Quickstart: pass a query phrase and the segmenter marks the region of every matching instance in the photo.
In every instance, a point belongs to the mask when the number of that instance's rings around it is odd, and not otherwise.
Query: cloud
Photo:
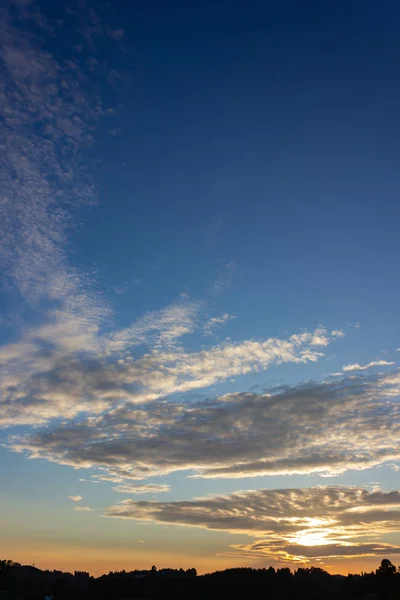
[[[400,492],[369,491],[363,488],[346,486],[323,486],[311,488],[245,491],[223,496],[213,496],[186,501],[173,501],[169,502],[125,500],[107,509],[105,516],[113,518],[121,518],[188,526],[246,534],[256,539],[253,543],[234,545],[235,552],[250,558],[276,558],[292,562],[304,562],[317,557],[347,557],[389,554],[400,554],[400,547],[382,542],[381,537],[400,529]]]
[[[122,356],[108,358],[117,345],[121,350],[144,340],[155,348],[176,348],[176,339],[192,330],[196,309],[193,303],[175,304],[134,324],[132,331],[121,331],[112,336],[102,332],[109,326],[110,309],[97,288],[95,277],[70,263],[69,234],[80,224],[74,222],[75,215],[95,202],[96,191],[86,150],[92,143],[95,127],[106,112],[97,93],[99,81],[91,76],[93,57],[89,57],[88,64],[75,55],[89,44],[93,50],[98,37],[106,38],[107,30],[96,11],[65,11],[65,20],[49,23],[38,9],[27,2],[16,2],[12,9],[3,8],[0,26],[0,59],[3,75],[3,85],[0,91],[3,111],[0,171],[2,196],[0,206],[0,264],[3,285],[21,309],[17,317],[9,319],[13,340],[0,348],[1,425],[39,424],[62,416],[69,419],[83,411],[94,414],[104,411],[124,393],[125,382],[112,391],[109,379]],[[54,37],[62,27],[67,28],[71,43],[71,55],[54,56],[49,51],[46,36]],[[112,38],[121,38],[124,30],[116,29],[109,32]],[[81,368],[83,381],[72,381]],[[31,325],[25,325],[25,313]]]
[[[222,315],[215,317],[211,317],[207,319],[203,326],[203,331],[205,335],[210,335],[218,328],[224,325],[230,320],[234,319],[235,317],[226,313]]]
[[[163,310],[150,313],[123,332],[100,336],[98,325],[85,319],[57,313],[46,323],[27,330],[20,341],[0,348],[0,390],[2,394],[0,424],[4,427],[19,424],[39,424],[60,417],[70,419],[83,412],[95,415],[131,402],[140,403],[154,400],[175,393],[204,388],[233,377],[267,369],[273,364],[316,362],[323,354],[320,350],[331,341],[328,332],[320,328],[314,331],[295,334],[286,339],[246,340],[238,343],[226,342],[198,352],[187,352],[176,344],[176,339],[190,331],[197,311],[196,303],[182,301]],[[139,344],[148,344],[143,352],[134,359],[130,351]]]
[[[85,62],[72,56],[57,60],[40,43],[46,32],[42,22],[40,36],[18,28],[7,11],[2,13],[0,58],[5,76],[1,100],[4,110],[1,161],[2,200],[0,211],[0,266],[10,290],[31,317],[29,327],[22,318],[13,329],[14,339],[0,347],[0,423],[2,427],[33,426],[28,433],[10,435],[8,447],[73,467],[97,467],[96,480],[116,482],[115,491],[133,494],[167,492],[169,486],[128,483],[133,480],[185,470],[198,477],[231,477],[317,472],[329,475],[398,460],[399,414],[396,404],[400,386],[398,374],[324,384],[310,383],[260,394],[240,393],[194,401],[170,399],[170,395],[203,389],[237,376],[259,372],[280,364],[302,364],[319,360],[332,340],[342,337],[341,329],[330,333],[323,328],[294,334],[286,338],[230,341],[195,352],[184,349],[183,342],[196,331],[211,331],[229,320],[228,314],[202,321],[203,304],[184,297],[159,310],[150,311],[129,326],[109,332],[110,308],[97,291],[95,278],[69,262],[69,235],[74,225],[74,215],[95,201],[95,189],[84,159],[85,148],[92,143],[94,127],[105,112],[89,81],[98,59]],[[90,27],[81,34],[91,49],[99,35],[121,40],[123,29],[108,31],[94,10],[88,13]],[[219,295],[232,281],[235,266],[229,262],[210,285],[209,296]],[[106,75],[113,85],[125,77],[113,69]],[[235,552],[266,553],[269,548],[237,548]],[[296,544],[306,553],[304,541],[284,539],[286,546]],[[128,499],[118,510],[137,510]],[[73,506],[79,513],[93,510],[86,506]],[[28,2],[19,2],[26,12],[30,10]],[[70,496],[75,503],[83,498]]]
[[[118,28],[120,29],[113,29],[115,30],[110,29],[108,33],[109,37],[114,40],[121,40],[123,37],[125,33],[125,30],[122,28]]]
[[[394,362],[390,362],[383,360],[379,360],[377,361],[373,361],[365,365],[353,364],[343,365],[343,372],[362,371],[367,370],[374,367],[381,366],[391,366],[395,364]]]
[[[72,495],[67,497],[74,502],[78,502],[82,500],[83,498],[82,496],[76,495]]]
[[[76,413],[77,397],[56,394],[50,399],[50,386],[40,381],[42,376],[51,378],[57,366],[83,350],[90,353],[99,348],[98,331],[109,311],[107,305],[97,292],[94,280],[69,262],[69,234],[74,228],[73,216],[83,207],[91,206],[95,199],[94,185],[83,154],[92,140],[94,127],[104,112],[99,98],[83,65],[72,56],[59,60],[45,49],[47,33],[54,37],[63,23],[48,24],[37,8],[26,2],[18,2],[21,12],[4,8],[0,25],[0,60],[4,77],[0,96],[3,111],[0,171],[2,196],[0,206],[0,265],[2,273],[2,284],[21,310],[15,321],[11,320],[13,341],[0,349],[0,377],[2,424],[35,423],[64,414],[68,417]],[[24,320],[25,313],[36,326],[26,327]],[[68,34],[74,36],[76,24]]]
[[[56,376],[57,366],[82,352],[89,354],[100,350],[99,329],[110,310],[97,292],[93,279],[69,262],[69,234],[74,228],[73,217],[80,208],[92,205],[95,199],[94,185],[83,154],[92,140],[94,127],[104,112],[99,98],[83,65],[72,56],[58,60],[44,48],[47,34],[55,35],[62,23],[48,24],[37,8],[29,6],[27,2],[18,2],[22,11],[3,9],[0,27],[0,60],[4,77],[0,94],[3,111],[0,171],[2,196],[0,206],[0,265],[2,273],[2,284],[21,310],[15,322],[11,321],[13,341],[0,349],[1,424],[37,423],[65,414],[67,418],[76,413],[80,402],[72,390],[52,394],[50,380]],[[26,327],[24,320],[25,313],[35,326]],[[77,23],[68,33],[73,37]]]
[[[71,227],[71,215],[79,206],[92,204],[95,190],[89,175],[81,166],[81,152],[90,142],[94,124],[102,114],[101,103],[92,89],[89,95],[83,85],[85,74],[74,60],[61,63],[40,46],[40,37],[35,35],[33,26],[37,20],[30,20],[29,32],[14,25],[11,14],[5,9],[1,23],[0,59],[4,75],[1,100],[3,108],[3,131],[0,167],[2,186],[2,199],[0,213],[0,262],[5,277],[12,281],[21,296],[33,306],[38,307],[44,300],[56,304],[62,302],[65,310],[75,314],[84,314],[91,319],[98,319],[102,310],[88,291],[84,275],[67,263],[67,234]],[[23,18],[37,17],[38,11],[31,14],[27,5],[22,14]],[[39,27],[41,38],[44,27]]]
[[[346,542],[346,544],[337,543],[320,545],[312,545],[273,543],[260,541],[255,543],[232,545],[235,551],[224,554],[238,557],[238,555],[253,559],[264,559],[268,558],[290,563],[294,565],[307,563],[312,564],[317,559],[320,563],[324,564],[322,559],[329,559],[329,563],[333,559],[351,559],[369,556],[384,557],[400,554],[400,546],[387,543],[374,542],[370,543],[357,542],[353,544]]]
[[[332,336],[335,337],[345,337],[346,334],[345,333],[343,330],[333,330],[331,333]]]
[[[183,296],[168,306],[148,313],[123,329],[110,331],[111,310],[97,290],[95,278],[70,263],[69,235],[74,226],[74,215],[94,202],[95,190],[84,151],[93,141],[94,128],[106,112],[91,84],[97,59],[86,62],[81,58],[88,46],[93,49],[98,37],[122,37],[122,29],[109,31],[93,9],[76,18],[87,25],[71,43],[71,56],[56,57],[48,52],[45,37],[49,30],[35,11],[38,33],[13,20],[13,11],[4,11],[2,20],[0,58],[5,72],[2,102],[4,109],[4,133],[1,152],[2,202],[0,212],[0,265],[15,296],[30,316],[28,327],[22,316],[18,326],[13,328],[13,340],[0,346],[0,424],[3,428],[21,425],[33,426],[38,436],[16,437],[9,442],[11,447],[71,464],[104,466],[115,477],[143,476],[151,472],[170,472],[188,463],[190,469],[207,471],[210,466],[232,468],[227,448],[233,444],[226,439],[221,463],[212,465],[206,449],[209,433],[201,441],[202,411],[206,430],[208,417],[224,413],[227,405],[241,405],[239,400],[218,399],[215,403],[189,406],[172,402],[165,411],[163,402],[169,395],[208,388],[236,376],[258,372],[279,364],[316,362],[335,337],[322,328],[286,338],[230,341],[195,352],[185,350],[182,345],[188,336],[204,327],[203,304]],[[177,438],[161,463],[153,450],[137,462],[128,449],[137,446],[140,456],[146,444],[142,433],[147,429],[159,446],[164,433]],[[191,451],[185,460],[183,445],[179,449],[179,420],[187,437],[193,429],[200,447],[199,462]],[[231,281],[235,265],[227,263],[212,284],[210,295],[220,293]],[[210,329],[228,319],[224,314],[205,325]],[[90,438],[94,445],[85,458],[80,453]],[[27,3],[18,18],[30,19],[30,7]],[[62,458],[62,446],[73,439],[76,443],[75,451],[67,447]],[[142,420],[146,414],[146,424],[132,422],[134,413]],[[127,426],[119,420],[125,413],[130,415]],[[62,25],[54,23],[51,32],[53,36]],[[109,72],[107,76],[115,81],[119,73]],[[72,11],[66,11],[65,19],[75,18]],[[105,448],[109,436],[112,457]],[[244,454],[248,465],[255,457]],[[78,26],[75,22],[70,35],[75,35]],[[82,432],[82,438],[76,438],[76,428]],[[150,402],[149,411],[143,406]]]
[[[166,484],[156,484],[149,483],[145,484],[134,484],[136,485],[129,484],[119,485],[112,488],[115,492],[130,494],[134,494],[138,495],[143,494],[165,493],[170,491],[170,486]]]
[[[193,476],[207,478],[238,478],[271,475],[319,473],[330,477],[351,469],[361,470],[400,459],[400,408],[398,402],[400,391],[400,374],[395,372],[367,377],[352,376],[338,380],[278,388],[266,393],[236,393],[189,402],[159,400],[140,405],[129,403],[99,416],[47,427],[30,434],[10,437],[9,444],[15,451],[27,451],[30,455],[81,468],[96,467],[104,470],[97,479],[107,479],[119,483],[131,479],[142,479],[180,471],[191,471]]]
[[[208,291],[209,295],[215,297],[221,295],[232,283],[234,277],[236,266],[234,262],[229,262],[224,265],[218,272],[214,281],[210,282],[210,286]]]
[[[129,328],[110,334],[106,342],[106,352],[112,352],[121,351],[139,345],[150,344],[155,348],[164,348],[175,349],[177,340],[188,334],[193,333],[198,325],[198,317],[201,307],[200,303],[189,300],[183,296],[180,300],[160,310],[149,312],[139,319]]]

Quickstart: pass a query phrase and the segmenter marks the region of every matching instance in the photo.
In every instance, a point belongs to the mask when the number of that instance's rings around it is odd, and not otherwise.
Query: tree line
[[[385,558],[374,572],[367,573],[343,575],[332,575],[319,567],[300,567],[293,571],[288,568],[235,568],[199,576],[195,569],[157,569],[155,565],[149,570],[115,571],[96,578],[83,571],[76,571],[72,574],[60,571],[41,570],[33,566],[24,566],[10,560],[0,560],[0,600],[276,600],[400,600],[400,569]]]

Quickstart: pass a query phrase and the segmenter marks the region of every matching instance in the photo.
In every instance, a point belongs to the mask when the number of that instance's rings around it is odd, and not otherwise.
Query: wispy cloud
[[[78,495],[72,495],[67,497],[74,502],[78,502],[82,500],[83,498],[82,496]]]
[[[265,394],[237,393],[189,403],[158,400],[144,405],[127,404],[98,417],[71,422],[34,432],[30,435],[11,439],[10,444],[16,450],[29,452],[31,456],[40,457],[76,467],[98,467],[108,471],[98,477],[121,483],[126,479],[144,479],[177,471],[192,471],[193,476],[207,478],[239,478],[265,475],[318,473],[333,476],[351,469],[361,470],[388,462],[400,461],[400,415],[398,401],[400,394],[400,374],[395,372],[371,377],[350,377],[323,383],[311,383],[278,389]]]
[[[75,414],[79,401],[74,390],[51,391],[51,378],[56,377],[58,367],[83,351],[88,355],[99,348],[98,328],[109,313],[107,305],[96,291],[90,278],[69,262],[68,234],[76,225],[72,218],[79,208],[93,204],[95,197],[94,187],[89,170],[82,167],[84,150],[91,143],[94,125],[104,113],[100,100],[89,82],[84,63],[72,55],[58,60],[42,47],[43,38],[49,31],[54,34],[53,25],[47,24],[36,7],[21,3],[21,14],[3,9],[0,27],[0,58],[4,74],[1,100],[3,111],[3,132],[0,165],[1,186],[0,221],[0,262],[4,282],[20,304],[22,299],[34,315],[36,326],[26,327],[21,319],[20,339],[0,348],[0,387],[2,394],[2,424],[13,424],[41,422],[64,414],[68,418]],[[21,20],[29,19],[29,28],[21,27]]]
[[[198,325],[198,319],[201,308],[200,303],[192,301],[185,297],[183,297],[176,302],[160,310],[147,313],[139,319],[129,328],[110,334],[106,342],[106,351],[110,352],[123,351],[138,345],[150,345],[155,348],[175,348],[177,341],[184,336],[195,331]]]
[[[234,262],[227,263],[220,269],[215,278],[210,284],[208,292],[212,296],[219,296],[227,288],[231,285],[234,277],[236,267]]]
[[[354,364],[343,365],[343,372],[362,371],[367,370],[375,367],[384,366],[392,366],[396,363],[392,362],[389,362],[384,360],[380,360],[376,361],[372,361],[369,363],[365,365],[361,365],[356,363]]]
[[[93,89],[90,96],[84,88],[82,67],[74,60],[59,62],[41,47],[33,32],[29,34],[14,26],[12,13],[5,10],[2,15],[0,57],[4,70],[4,84],[2,89],[3,127],[1,162],[2,199],[0,213],[0,261],[4,272],[17,287],[19,293],[30,303],[38,307],[44,300],[59,308],[61,302],[64,311],[96,320],[103,314],[103,308],[98,306],[86,287],[84,276],[68,263],[66,251],[68,247],[67,233],[72,224],[71,215],[78,206],[92,203],[94,196],[92,181],[80,164],[81,151],[90,143],[93,124],[104,113]],[[23,16],[29,19],[29,7],[25,7]]]
[[[203,331],[206,335],[210,335],[215,332],[215,330],[225,325],[229,321],[235,318],[234,316],[226,313],[219,316],[211,317],[207,318],[203,326]]]
[[[331,333],[332,336],[335,337],[345,337],[346,334],[345,333],[343,330],[333,330]]]
[[[186,501],[176,501],[166,502],[125,500],[107,510],[105,514],[109,517],[131,519],[228,531],[232,533],[245,533],[255,538],[254,542],[232,546],[236,552],[249,558],[270,558],[293,562],[306,562],[314,558],[337,557],[374,556],[400,554],[400,546],[392,545],[381,541],[383,536],[400,527],[400,492],[369,491],[358,487],[331,486],[300,489],[266,490],[237,492],[226,496],[214,496]]]
[[[83,63],[72,56],[58,60],[43,48],[43,40],[48,33],[55,34],[54,25],[49,24],[33,4],[21,3],[12,10],[3,7],[0,25],[0,60],[3,70],[3,85],[0,92],[3,111],[0,169],[1,186],[0,219],[0,260],[3,282],[19,304],[23,303],[22,315],[25,311],[34,316],[31,322],[42,324],[27,328],[21,318],[19,340],[0,349],[0,386],[3,396],[3,414],[14,415],[18,425],[21,405],[27,406],[26,422],[36,422],[31,385],[41,387],[40,374],[54,372],[54,367],[83,350],[90,353],[99,345],[98,333],[101,322],[109,312],[89,278],[68,260],[68,234],[75,225],[72,218],[79,208],[93,204],[95,193],[90,173],[83,166],[82,154],[92,139],[94,125],[104,113],[100,100],[89,82]],[[43,390],[43,396],[36,400],[39,421],[65,413],[67,417],[75,412],[68,409],[69,402],[74,405],[73,397],[48,397],[49,390]],[[27,20],[30,27],[21,26]]]
[[[92,512],[93,509],[87,506],[75,506],[73,510],[77,512]]]
[[[119,485],[112,488],[115,491],[121,493],[140,495],[143,494],[152,494],[165,493],[170,491],[170,486],[166,484],[156,484],[149,483],[145,484],[129,484]]]

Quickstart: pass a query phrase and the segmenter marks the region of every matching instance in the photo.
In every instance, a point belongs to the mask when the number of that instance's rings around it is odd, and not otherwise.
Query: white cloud
[[[0,424],[4,427],[17,424],[38,424],[62,416],[69,419],[83,412],[95,415],[125,403],[149,401],[175,393],[204,388],[233,377],[267,369],[273,364],[314,362],[324,355],[321,351],[332,339],[324,329],[296,334],[287,339],[271,338],[259,341],[249,340],[237,343],[228,342],[197,352],[187,352],[175,345],[175,339],[190,330],[196,310],[192,304],[181,303],[146,317],[121,335],[100,337],[97,325],[88,323],[85,318],[72,318],[68,315],[57,314],[44,325],[27,330],[19,343],[7,345],[0,350],[0,390],[3,397]],[[153,348],[134,359],[128,351],[129,344],[136,345],[138,338],[148,341],[149,331],[155,332],[156,339],[151,341]]]
[[[79,512],[91,512],[93,509],[87,506],[75,506],[73,510]]]
[[[83,498],[82,496],[78,495],[72,495],[67,497],[74,502],[78,502],[82,500]]]
[[[203,332],[207,335],[211,335],[217,329],[221,327],[231,320],[235,318],[235,317],[226,313],[219,316],[213,317],[209,317],[206,321],[203,326]]]
[[[205,528],[215,530],[225,530],[231,533],[244,533],[256,539],[253,543],[233,545],[234,553],[250,558],[272,558],[292,562],[306,562],[317,557],[349,557],[370,555],[374,556],[400,554],[400,547],[383,542],[385,535],[398,531],[400,524],[400,492],[369,491],[361,487],[329,486],[300,489],[261,490],[237,492],[223,496],[214,496],[186,501],[174,501],[166,502],[126,500],[108,509],[104,515],[113,518],[120,518]]]
[[[367,370],[374,367],[381,366],[391,366],[395,364],[394,362],[390,362],[383,360],[380,360],[376,361],[372,361],[369,363],[365,365],[361,365],[356,363],[354,364],[343,365],[343,372],[362,371]]]
[[[149,344],[156,348],[166,348],[175,349],[177,340],[188,334],[192,333],[198,327],[198,317],[201,307],[198,302],[190,301],[184,297],[177,302],[157,311],[149,312],[139,319],[129,328],[110,334],[106,342],[106,351],[111,353],[116,352],[120,352],[138,345]]]
[[[345,337],[346,334],[345,333],[343,330],[333,330],[331,333],[332,337]]]

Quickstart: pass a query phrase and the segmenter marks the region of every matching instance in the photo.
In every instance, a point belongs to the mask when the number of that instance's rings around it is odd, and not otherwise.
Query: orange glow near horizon
[[[33,565],[42,570],[60,570],[68,572],[72,572],[80,570],[89,572],[93,576],[97,577],[112,571],[143,569],[150,569],[153,564],[160,568],[195,568],[199,574],[239,567],[268,568],[273,562],[269,559],[255,561],[241,556],[197,556],[193,554],[164,552],[156,553],[149,549],[130,550],[101,547],[97,548],[60,544],[35,544],[30,541],[7,540],[7,558],[23,564]],[[299,561],[295,563],[276,561],[274,568],[289,567],[292,571],[300,567],[318,566],[332,574],[346,575],[350,573],[357,573],[374,571],[379,565],[383,557],[379,556],[367,556],[347,559],[340,558],[308,560],[303,563]],[[396,557],[389,555],[385,558],[391,559],[396,565]]]
[[[111,548],[99,548],[54,544],[40,546],[30,543],[16,543],[10,539],[7,544],[7,558],[23,564],[31,564],[43,570],[59,570],[71,572],[78,570],[86,571],[96,577],[108,572],[125,570],[129,571],[137,569],[150,569],[153,564],[160,568],[196,568],[199,574],[241,566],[244,562],[242,557],[235,558],[231,556],[196,556],[188,553],[164,552],[156,553],[152,550],[144,548],[130,550]]]

